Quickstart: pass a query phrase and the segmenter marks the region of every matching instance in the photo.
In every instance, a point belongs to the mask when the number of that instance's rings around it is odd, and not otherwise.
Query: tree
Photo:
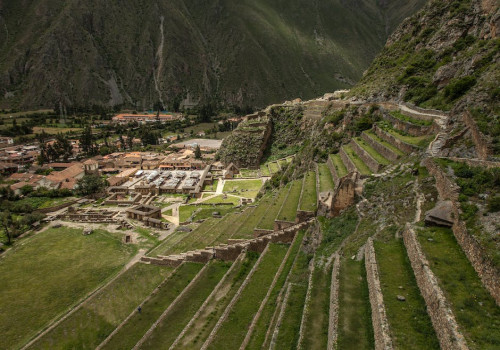
[[[57,154],[57,158],[62,157],[66,162],[73,154],[73,148],[71,144],[67,138],[61,133],[56,134],[56,141],[54,144],[54,150],[55,150]]]
[[[107,181],[101,177],[97,175],[85,175],[84,177],[78,180],[77,185],[77,193],[83,196],[95,194],[100,192],[105,189],[107,185]]]
[[[87,125],[82,133],[81,137],[80,138],[80,146],[83,152],[87,155],[93,155],[94,151],[93,143],[93,139],[91,127]]]
[[[5,234],[7,238],[7,243],[9,246],[12,242],[12,239],[16,236],[17,232],[17,224],[14,220],[11,213],[8,210],[1,214],[0,219],[0,226],[2,227]]]
[[[197,145],[194,153],[195,154],[195,158],[197,159],[201,159],[202,153],[201,155],[201,150],[199,146],[200,145]]]

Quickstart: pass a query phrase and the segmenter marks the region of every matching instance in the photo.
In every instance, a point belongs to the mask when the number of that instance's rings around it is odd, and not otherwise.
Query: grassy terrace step
[[[364,261],[359,261],[353,260],[349,257],[345,257],[341,261],[339,276],[339,322],[338,349],[374,349],[374,338],[371,320],[371,309]]]
[[[277,217],[278,220],[289,221],[294,222],[296,217],[296,213],[301,192],[302,186],[302,180],[296,180],[292,182],[290,190],[286,199]]]
[[[316,179],[316,175],[315,171],[310,171],[305,175],[301,198],[299,206],[299,210],[308,211],[314,212],[317,208],[317,198]]]
[[[217,225],[211,230],[217,233],[217,237],[208,244],[213,245],[221,243],[227,243],[227,240],[231,238],[251,238],[252,236],[239,237],[234,234],[240,226],[244,222],[250,217],[254,215],[255,207],[248,207],[244,212],[238,213],[234,215],[229,216],[224,222]]]
[[[290,285],[290,293],[286,305],[282,305],[285,308],[283,317],[279,326],[278,334],[275,340],[274,349],[296,349],[299,338],[299,333],[302,316],[308,285],[308,275],[309,257],[302,249],[299,253],[290,273],[289,283]]]
[[[266,294],[267,290],[273,279],[289,247],[284,245],[270,243],[270,246],[266,254],[262,259],[259,266],[226,319],[221,326],[214,338],[208,349],[238,349],[246,335],[248,328],[260,305],[260,303]]]
[[[332,154],[329,156],[332,162],[339,178],[343,177],[343,176],[347,175],[348,172],[346,167],[343,162],[339,154],[338,153],[336,154]]]
[[[186,331],[184,335],[173,349],[199,349],[208,337],[211,331],[229,303],[243,282],[257,260],[258,254],[252,252],[248,252],[244,259],[235,261],[236,264],[219,289],[207,302],[197,317]]]
[[[352,161],[355,165],[359,172],[363,175],[371,175],[372,173],[370,169],[368,167],[361,159],[352,148],[350,145],[344,145],[342,147],[347,155]]]
[[[328,166],[326,163],[319,163],[318,166],[319,183],[320,189],[319,187],[319,192],[323,192],[331,190],[333,190],[335,186],[332,175]]]
[[[132,349],[135,345],[163,312],[175,299],[196,275],[204,265],[196,263],[183,263],[176,271],[155,295],[153,296],[143,305],[141,314],[135,313],[111,339],[102,349]]]
[[[500,308],[482,284],[480,279],[457,242],[451,230],[444,228],[429,228],[418,231],[418,239],[429,262],[429,266],[438,279],[441,288],[450,304],[461,331],[465,338],[470,349],[498,349],[500,344]]]
[[[221,222],[221,219],[208,219],[195,229],[191,232],[185,232],[177,231],[172,235],[178,235],[180,239],[167,245],[162,249],[155,250],[155,254],[160,255],[168,255],[175,254],[191,250],[200,245],[199,241],[204,239],[211,230],[215,228],[217,224]],[[206,246],[204,245],[199,248],[203,248]]]
[[[396,138],[411,145],[418,146],[416,147],[424,148],[428,146],[430,142],[434,139],[434,135],[412,136],[404,135],[393,129],[391,125],[383,122],[379,122],[379,126],[385,131],[392,135]]]
[[[276,195],[275,198],[267,208],[266,212],[263,214],[262,218],[256,227],[262,229],[274,230],[274,222],[277,217],[283,203],[287,197],[291,184],[289,184],[281,189]]]
[[[93,297],[83,304],[81,308],[72,314],[56,327],[32,345],[29,349],[66,349],[70,348],[87,349],[94,348],[98,345],[154,290],[166,276],[172,272],[173,268],[137,263]]]
[[[280,169],[277,162],[272,162],[268,163],[269,171],[270,169],[271,174],[277,173]]]
[[[230,264],[219,261],[212,261],[200,277],[173,307],[162,321],[158,325],[140,347],[142,349],[154,349],[167,348],[171,346],[177,337],[209,295],[213,289],[228,270]]]
[[[263,164],[260,166],[261,176],[271,176],[271,174],[268,167],[267,168],[267,164]]]
[[[426,310],[426,304],[420,293],[402,240],[392,240],[386,243],[378,241],[374,241],[375,248],[381,286],[384,298],[384,303],[390,327],[392,342],[396,349],[439,349],[439,343]],[[401,295],[406,298],[406,302],[397,301],[397,295]]]
[[[304,323],[304,335],[302,345],[304,349],[324,349],[327,347],[328,339],[329,316],[330,294],[331,278],[332,264],[326,266],[325,261],[319,258],[314,262],[316,265],[312,278],[311,298],[308,306],[307,316]]]
[[[411,116],[404,114],[400,111],[392,111],[391,110],[390,115],[404,122],[410,123],[414,125],[421,126],[431,126],[433,122],[432,120],[426,119],[421,119]]]
[[[400,156],[404,156],[406,154],[393,145],[382,139],[372,131],[371,130],[369,131],[365,131],[364,133],[377,142],[381,144],[395,153]]]
[[[261,219],[265,214],[272,203],[273,203],[274,199],[272,195],[266,195],[258,202],[257,206],[252,215],[247,218],[236,231],[233,237],[238,238],[249,238],[253,237],[254,230]]]
[[[290,248],[290,253],[282,271],[270,295],[268,300],[263,309],[259,319],[256,324],[247,347],[245,349],[261,349],[265,340],[268,329],[272,327],[271,323],[274,312],[275,313],[278,296],[284,287],[285,282],[290,272],[301,245],[305,232],[306,231],[297,232],[297,236]]]
[[[91,236],[82,236],[82,229],[62,228],[51,228],[23,241],[0,259],[0,320],[1,348],[17,348],[25,343],[52,320],[65,312],[80,299],[95,289],[120,270],[136,252],[136,247],[125,245],[111,233],[101,230],[95,230]]]
[[[388,165],[392,163],[384,157],[374,149],[364,140],[358,137],[354,139],[354,143],[355,142],[371,155],[379,164],[384,165]]]

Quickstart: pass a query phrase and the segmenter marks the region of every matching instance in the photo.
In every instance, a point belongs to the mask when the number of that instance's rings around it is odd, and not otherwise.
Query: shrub
[[[493,196],[488,199],[488,211],[492,213],[495,213],[500,211],[500,196],[496,195],[498,196]]]
[[[450,100],[454,100],[460,97],[465,94],[468,90],[476,84],[476,78],[472,76],[466,76],[460,78],[454,79],[445,87],[444,92],[445,96]]]

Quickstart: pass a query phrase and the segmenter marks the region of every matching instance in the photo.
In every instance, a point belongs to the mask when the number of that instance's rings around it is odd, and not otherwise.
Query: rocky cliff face
[[[52,107],[56,104],[71,105],[87,105],[98,104],[149,107],[158,101],[171,108],[185,99],[189,92],[192,100],[215,98],[228,104],[261,106],[293,97],[306,98],[353,84],[383,45],[388,35],[402,19],[416,11],[426,0],[396,1],[359,0],[355,1],[334,0],[329,2],[298,0],[289,1],[249,0],[239,1],[219,0],[199,1],[185,0],[159,1],[125,0],[120,2],[91,0],[0,0],[0,107],[18,106],[23,108]]]
[[[500,154],[500,103],[498,83],[500,79],[500,41],[499,37],[500,13],[497,0],[442,0],[429,2],[420,12],[404,21],[388,40],[384,49],[365,73],[360,83],[351,91],[351,95],[374,100],[382,100],[391,99],[410,102],[423,107],[450,110],[455,123],[463,123],[464,113],[470,114],[481,132],[488,142],[490,155]]]

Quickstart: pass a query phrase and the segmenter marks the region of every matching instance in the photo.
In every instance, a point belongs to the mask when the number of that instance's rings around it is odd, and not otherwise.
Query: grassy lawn
[[[226,181],[224,185],[223,192],[232,194],[247,198],[255,198],[263,185],[262,180],[258,179],[253,180],[232,180]]]
[[[428,228],[418,232],[418,239],[429,261],[429,265],[437,277],[455,316],[460,328],[466,339],[470,349],[498,349],[500,344],[500,309],[496,304],[494,300],[482,284],[480,279],[460,247],[450,229],[440,228]]]
[[[236,238],[248,238],[253,237],[254,230],[261,219],[266,213],[268,209],[272,204],[275,199],[271,196],[267,195],[260,200],[253,214],[246,219],[236,231],[233,237]]]
[[[286,199],[282,207],[282,208],[277,217],[278,220],[289,221],[294,222],[296,217],[296,213],[302,187],[302,180],[296,180],[292,182],[290,190]]]
[[[274,222],[277,217],[283,203],[286,199],[290,189],[291,185],[290,184],[280,189],[280,191],[274,195],[274,199],[268,207],[265,213],[264,212],[262,218],[257,225],[258,228],[263,229],[274,230]]]
[[[58,198],[42,197],[26,197],[14,202],[16,206],[20,206],[29,205],[33,209],[38,209],[47,208],[68,202],[75,199],[74,197],[62,197]]]
[[[235,263],[236,265],[220,287],[219,291],[210,298],[198,316],[181,339],[175,349],[199,349],[208,337],[216,323],[252,268],[258,257],[257,253],[249,252],[244,259]]]
[[[271,162],[269,163],[268,164],[269,169],[272,175],[273,174],[274,174],[280,171],[280,169],[277,162]]]
[[[260,167],[261,176],[271,176],[271,174],[267,165],[268,164],[262,164]]]
[[[332,175],[328,166],[326,163],[320,163],[319,165],[318,163],[319,181],[319,186],[320,184],[319,192],[323,192],[331,190],[333,190],[335,186]]]
[[[243,177],[253,178],[257,178],[258,176],[258,170],[244,169],[240,169],[240,172]]]
[[[188,233],[180,232],[180,235],[183,237],[177,242],[167,247],[157,254],[164,255],[168,255],[175,254],[192,250],[199,248],[204,248],[206,240],[212,238],[211,231],[217,224],[221,222],[221,219],[209,219],[204,222],[194,230]]]
[[[205,300],[210,294],[214,288],[230,267],[230,263],[218,261],[212,261],[204,272],[189,291],[185,294],[160,323],[143,344],[140,349],[155,349],[166,348],[172,345],[176,338],[201,306]]]
[[[364,140],[358,137],[354,139],[354,140],[359,146],[370,154],[379,164],[384,165],[389,165],[390,161],[388,160],[379,153],[374,149]]]
[[[304,251],[299,251],[297,259],[290,273],[290,277],[289,281],[290,285],[290,293],[286,305],[283,305],[285,310],[276,341],[276,345],[275,349],[296,349],[299,336],[300,327],[304,306],[308,283],[308,269],[309,257]]]
[[[231,204],[223,206],[215,206],[212,204],[203,204],[199,205],[184,205],[179,207],[179,222],[183,223],[188,221],[195,212],[196,212],[195,216],[193,217],[193,221],[195,221],[212,217],[213,212],[219,212],[223,215],[231,210],[233,206]]]
[[[382,139],[380,137],[370,130],[363,132],[366,134],[377,142],[381,144],[395,153],[401,156],[403,156],[406,154],[393,145]]]
[[[309,171],[305,176],[302,191],[302,196],[299,208],[301,210],[314,212],[317,208],[316,209],[317,200],[316,177],[315,171]]]
[[[135,313],[128,321],[110,340],[103,348],[106,349],[131,349],[136,344],[163,312],[176,298],[202,268],[203,264],[191,263],[183,263],[174,274],[170,276],[168,280],[157,293],[153,296],[148,301],[141,305],[142,309],[141,313]]]
[[[336,154],[332,154],[329,156],[335,169],[337,173],[337,176],[340,178],[346,175],[347,175],[348,172],[346,167],[343,162],[339,154],[338,153]]]
[[[368,287],[366,279],[366,274],[364,261],[355,261],[347,257],[341,260],[341,266],[339,276],[339,322],[338,349],[374,349],[374,338],[371,317],[371,309],[369,299]]]
[[[169,267],[137,263],[100,292],[90,299],[78,310],[34,344],[31,348],[43,349],[94,348],[98,345],[136,308],[173,269]]]
[[[381,286],[384,297],[384,302],[391,332],[391,336],[394,346],[399,349],[439,349],[440,346],[432,325],[431,320],[426,311],[426,305],[424,300],[417,285],[411,265],[406,253],[402,240],[392,240],[386,243],[378,241],[374,242]],[[405,303],[396,299],[399,294],[406,298]]]
[[[120,240],[105,231],[97,230],[91,235],[83,237],[81,229],[59,228],[45,231],[25,241],[0,260],[0,275],[2,279],[0,291],[0,331],[2,335],[2,348],[16,348],[28,341],[37,331],[64,312],[71,306],[114,274],[136,253],[136,247],[122,244]]]
[[[237,349],[241,344],[247,332],[249,326],[259,307],[262,300],[266,294],[267,290],[273,279],[289,247],[286,245],[281,245],[270,243],[270,246],[266,254],[262,259],[255,273],[237,301],[223,324],[222,324],[208,349]]]
[[[205,204],[213,204],[224,203],[231,204],[235,206],[239,205],[240,203],[240,199],[236,197],[231,196],[227,196],[225,200],[223,197],[223,195],[219,195],[203,202]]]
[[[368,167],[355,152],[350,145],[344,145],[343,148],[346,153],[351,160],[352,160],[359,172],[363,175],[371,175],[371,171]]]
[[[235,233],[238,229],[247,219],[253,215],[255,208],[253,207],[248,207],[242,212],[237,212],[226,215],[223,222],[217,225],[213,230],[217,232],[217,236],[210,244],[212,245],[222,243],[227,243],[228,238],[250,238],[253,236],[245,237],[235,237]]]
[[[390,114],[394,117],[402,121],[410,123],[415,125],[422,126],[429,126],[433,124],[432,120],[420,119],[419,119],[405,115],[399,111],[391,111]]]
[[[294,243],[290,248],[290,253],[287,260],[274,288],[273,289],[267,302],[264,307],[255,327],[249,342],[247,349],[261,349],[265,340],[267,330],[272,326],[271,321],[277,305],[277,299],[284,286],[286,279],[290,272],[296,256],[300,248],[305,231],[298,232]]]
[[[215,192],[217,188],[219,180],[214,180],[212,184],[211,185],[207,184],[205,184],[202,190],[205,191],[210,191]]]

